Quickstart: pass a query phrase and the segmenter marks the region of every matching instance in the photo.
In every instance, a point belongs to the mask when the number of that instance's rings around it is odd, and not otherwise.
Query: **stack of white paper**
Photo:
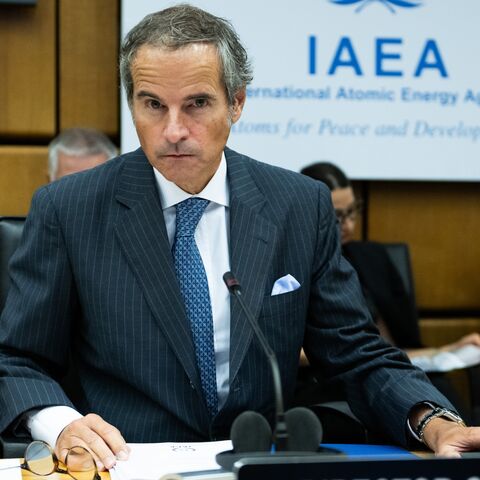
[[[20,467],[20,461],[17,457],[17,459],[4,459],[0,460],[0,476],[1,480],[22,480],[22,471]]]
[[[215,461],[216,454],[226,450],[232,450],[232,441],[188,443],[161,443],[139,444],[129,444],[131,451],[128,461],[118,461],[114,468],[110,470],[111,480],[131,480],[135,479],[148,480],[157,480],[166,475],[181,472],[192,472],[206,470],[220,470],[220,466]]]
[[[439,372],[445,372],[457,369],[467,368],[475,365],[480,364],[480,347],[473,345],[466,345],[458,349],[448,352],[441,352],[431,356],[421,356],[415,357],[411,360],[414,365],[425,371],[430,372],[438,371]]]

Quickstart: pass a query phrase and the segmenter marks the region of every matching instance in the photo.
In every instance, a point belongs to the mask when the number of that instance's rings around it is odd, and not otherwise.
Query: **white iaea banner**
[[[215,0],[198,0],[191,3],[230,20],[239,34],[253,61],[254,79],[247,91],[247,102],[241,119],[234,125],[228,146],[259,160],[297,171],[315,161],[328,160],[340,165],[353,179],[480,180],[480,0],[248,0],[237,1]],[[146,14],[175,4],[175,2],[147,0],[122,0],[122,29],[123,35]],[[123,99],[122,112],[122,151],[138,148],[138,142],[127,105]]]

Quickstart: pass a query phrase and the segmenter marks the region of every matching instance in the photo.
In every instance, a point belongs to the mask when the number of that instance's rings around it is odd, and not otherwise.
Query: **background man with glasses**
[[[40,189],[34,197],[20,246],[11,262],[12,285],[0,325],[0,431],[25,422],[35,438],[52,437],[60,459],[72,445],[89,446],[103,468],[128,455],[124,437],[128,442],[199,441],[227,438],[233,420],[244,410],[257,410],[272,420],[273,396],[270,368],[237,304],[231,304],[221,275],[231,269],[243,285],[244,297],[278,357],[286,402],[292,399],[301,345],[312,363],[344,382],[353,411],[372,430],[380,424],[391,439],[404,444],[411,438],[406,426],[409,418],[414,428],[433,407],[421,403],[426,400],[453,410],[448,401],[407,360],[404,354],[381,340],[362,301],[362,294],[352,268],[342,259],[328,188],[301,175],[260,163],[225,147],[232,124],[240,118],[252,76],[246,53],[230,23],[185,4],[150,15],[129,32],[121,49],[121,74],[142,148],[87,172],[71,176]],[[467,429],[450,420],[436,417],[425,431],[425,442],[439,453],[456,454],[459,450],[480,447],[480,429]],[[79,389],[70,400],[58,383],[72,357]],[[296,280],[286,288],[275,289],[288,274]]]

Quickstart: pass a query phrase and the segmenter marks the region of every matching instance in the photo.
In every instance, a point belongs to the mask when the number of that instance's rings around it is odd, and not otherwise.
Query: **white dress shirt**
[[[158,187],[160,199],[170,244],[172,248],[175,234],[176,204],[193,196],[202,198],[210,201],[196,228],[195,238],[206,272],[210,295],[214,328],[214,345],[216,361],[216,375],[219,409],[223,406],[228,395],[229,389],[230,313],[230,302],[229,293],[223,281],[223,274],[230,270],[229,251],[229,192],[227,180],[227,168],[224,153],[214,176],[199,194],[192,195],[184,191],[172,182],[168,181],[159,171],[153,169]],[[27,413],[26,424],[33,439],[42,440],[54,446],[59,435],[68,424],[82,416],[78,411],[66,406],[53,406]]]

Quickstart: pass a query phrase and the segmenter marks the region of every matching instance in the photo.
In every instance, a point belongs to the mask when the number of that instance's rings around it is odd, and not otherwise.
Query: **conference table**
[[[404,454],[412,460],[421,456],[426,462],[415,462],[414,470],[419,469],[417,477],[428,478],[448,478],[457,480],[477,479],[480,471],[480,452],[473,454],[468,454],[465,456],[475,456],[460,460],[434,459],[432,454],[425,452],[412,452],[404,451]],[[357,477],[366,479],[371,478],[399,478],[393,473],[403,473],[397,469],[402,470],[406,468],[410,474],[402,478],[413,478],[412,467],[405,467],[401,466],[405,459],[400,459],[400,463],[398,463],[398,458],[382,459],[377,455],[375,459],[371,458],[367,465],[358,465],[363,463],[357,459],[351,457],[352,463],[348,461],[339,463],[344,465],[344,470],[346,464],[351,464],[347,468],[349,471],[347,475],[339,477],[334,475],[331,478],[354,478],[350,476],[359,468],[363,471],[363,476]],[[47,476],[39,476],[22,469],[21,474],[21,480],[68,480],[73,478],[66,474],[54,473]],[[275,471],[275,478],[281,477],[283,480],[291,477],[282,473],[288,465],[284,465]],[[220,472],[211,472],[198,472],[204,480],[212,477],[216,477]],[[263,479],[272,477],[265,472],[259,476],[257,470],[257,474],[252,476],[248,475],[241,477],[244,478]],[[1,469],[9,460],[4,460],[0,459],[0,480],[4,478]],[[110,480],[110,474],[107,472],[100,472],[100,476],[102,480]],[[390,448],[389,446],[367,446],[366,448]],[[324,478],[329,478],[328,468],[322,474]],[[350,445],[347,447],[362,448],[366,447],[362,445]],[[322,470],[329,466],[322,462]],[[385,465],[377,471],[377,467],[383,463]],[[390,465],[386,466],[383,460],[387,460]],[[232,475],[224,471],[223,475]],[[350,470],[356,464],[354,471]],[[293,469],[291,473],[297,473]],[[201,478],[196,475],[195,478]]]
[[[42,476],[36,475],[26,470],[21,469],[21,476],[22,480],[39,480],[43,479],[48,480],[64,480],[71,479],[71,477],[65,474],[56,473],[46,476]],[[99,472],[100,476],[101,476],[102,480],[110,480],[110,474],[107,472]],[[419,456],[431,456],[425,452],[411,452]],[[1,474],[1,470],[2,464],[4,464],[7,460],[0,459],[0,478],[2,478]]]

